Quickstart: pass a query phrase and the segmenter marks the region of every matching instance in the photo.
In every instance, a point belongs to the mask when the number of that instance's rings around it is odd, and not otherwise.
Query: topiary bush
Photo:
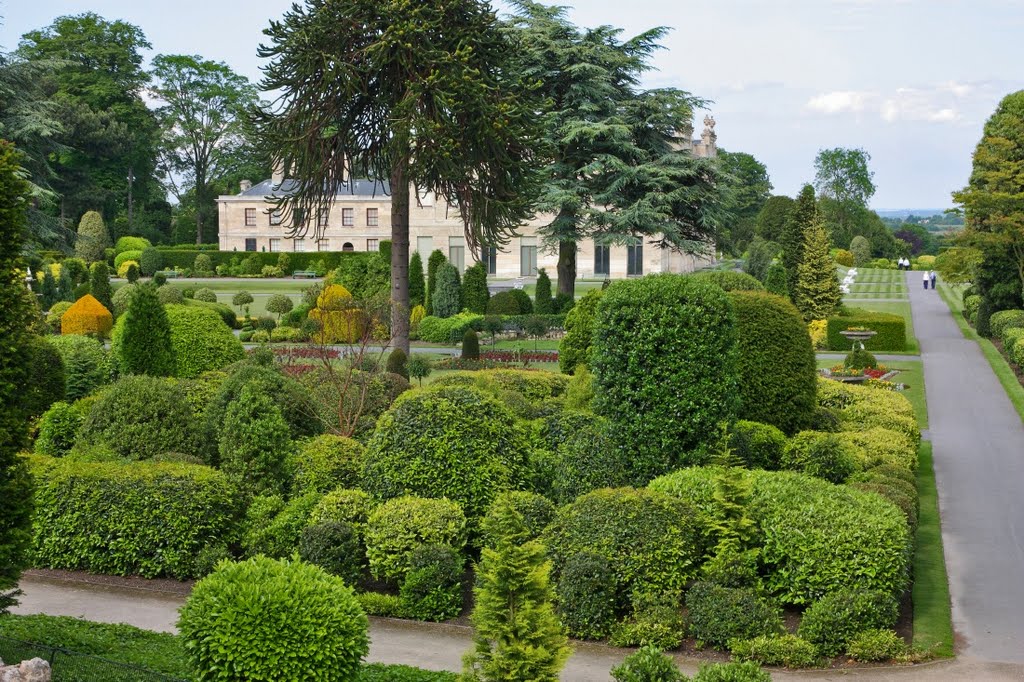
[[[64,368],[65,382],[65,396],[70,402],[84,397],[109,381],[111,369],[102,343],[95,339],[78,335],[45,337],[47,341],[60,356]]]
[[[852,327],[861,327],[876,331],[876,335],[863,342],[866,350],[877,352],[906,350],[906,322],[901,315],[897,315],[854,308],[848,308],[843,312],[827,319],[827,330],[828,346],[831,350],[847,351],[851,344],[841,333]]]
[[[771,682],[771,676],[768,672],[761,670],[757,664],[751,661],[714,664],[705,664],[701,666],[697,674],[692,678],[690,682]]]
[[[748,639],[759,636],[776,634],[783,632],[781,608],[762,600],[753,589],[724,587],[709,581],[698,581],[687,591],[686,602],[690,635],[696,639],[698,648],[708,644],[721,648],[733,639]]]
[[[847,644],[846,653],[851,659],[860,662],[867,662],[886,661],[906,656],[909,651],[907,644],[893,630],[881,629],[869,629],[861,632],[852,637]]]
[[[127,310],[119,319],[112,336],[111,354],[117,359],[120,370],[127,374],[145,374],[153,376],[171,376],[175,370],[175,360],[167,312],[159,300],[154,286],[148,284],[136,287],[131,295]]]
[[[598,288],[589,292],[583,296],[566,316],[565,321],[565,334],[559,344],[559,363],[560,371],[565,374],[573,374],[577,365],[590,365],[589,357],[592,344],[594,321],[598,304],[604,291]]]
[[[56,334],[61,333],[61,319],[64,314],[73,304],[68,301],[58,301],[51,306],[46,317],[46,322],[52,332]]]
[[[384,502],[370,514],[367,524],[365,538],[370,571],[377,578],[402,579],[408,572],[411,565],[411,554],[419,547],[427,545],[446,545],[460,552],[466,542],[466,518],[459,504],[447,499],[429,499],[405,496]]]
[[[286,490],[290,482],[290,473],[287,465],[294,447],[290,438],[288,426],[280,410],[268,396],[256,384],[249,384],[242,388],[238,401],[229,405],[226,410],[218,441],[219,462],[222,469],[229,474],[250,492],[259,493],[280,493]]]
[[[618,281],[606,290],[600,301],[596,315],[591,368],[595,378],[594,410],[611,420],[611,438],[630,466],[629,477],[632,482],[643,483],[674,468],[700,463],[708,458],[707,448],[717,436],[717,424],[733,420],[737,406],[734,315],[728,296],[716,285],[690,277],[675,275],[654,275],[642,279]]]
[[[438,498],[444,497],[459,503],[470,519],[479,519],[497,493],[519,487],[525,476],[528,446],[525,434],[516,424],[513,416],[504,406],[478,390],[462,387],[429,387],[404,393],[379,420],[369,445],[363,471],[363,488],[380,499],[389,499],[409,494]]]
[[[680,590],[643,590],[630,595],[631,609],[630,615],[616,624],[610,633],[609,644],[618,647],[625,647],[653,645],[661,649],[677,649],[682,643],[687,628],[681,612],[682,594]]]
[[[877,368],[878,364],[874,355],[863,349],[857,348],[846,355],[844,359],[843,366],[848,369],[862,370],[868,368],[872,369]]]
[[[370,514],[377,505],[373,498],[362,490],[354,489],[337,488],[324,495],[310,514],[310,524],[322,523],[328,521],[335,521],[349,523],[362,535]]]
[[[556,589],[557,599],[557,608],[561,622],[566,626],[570,635],[577,638],[595,640],[607,637],[616,621],[618,593],[616,577],[607,559],[591,552],[583,552],[568,557],[562,567]]]
[[[858,461],[858,452],[850,442],[837,434],[803,431],[792,438],[785,447],[780,468],[793,471],[797,471],[835,483],[842,483],[859,470]]]
[[[61,334],[74,334],[89,335],[101,338],[108,337],[113,327],[113,318],[110,312],[95,298],[91,294],[86,294],[69,307],[61,317]]]
[[[741,661],[752,661],[763,665],[782,666],[789,668],[806,668],[818,665],[820,657],[815,646],[811,643],[791,634],[761,636],[746,640],[734,640],[728,644],[734,657]]]
[[[284,558],[290,556],[299,549],[302,532],[309,523],[312,512],[318,505],[322,497],[319,493],[310,492],[285,502],[279,495],[261,495],[254,498],[246,514],[242,544],[242,548],[247,556],[254,556],[260,554],[276,558]]]
[[[337,488],[354,488],[358,483],[365,450],[364,446],[358,442],[348,438],[331,434],[323,434],[303,441],[298,444],[289,463],[289,468],[293,478],[293,489],[297,495],[310,490],[324,493]]]
[[[799,636],[815,644],[825,656],[834,656],[842,652],[853,637],[864,630],[888,628],[895,624],[898,617],[898,603],[891,593],[877,590],[842,589],[826,594],[809,607],[803,614],[798,631]]]
[[[217,313],[204,308],[181,305],[167,305],[166,310],[167,318],[170,325],[171,344],[175,362],[174,376],[185,378],[194,378],[207,371],[219,369],[245,358],[245,352],[241,343]]]
[[[974,325],[976,314],[982,300],[981,295],[972,295],[963,297],[963,314],[966,319]]]
[[[407,354],[400,348],[395,348],[388,356],[385,369],[389,373],[395,374],[402,377],[408,381],[410,377],[407,365]]]
[[[479,360],[480,355],[479,342],[478,336],[476,331],[472,329],[467,329],[462,339],[461,358],[465,360]]]
[[[163,266],[163,256],[161,252],[154,247],[148,247],[143,249],[140,255],[139,262],[140,269],[143,275],[151,277],[157,273]]]
[[[162,304],[166,305],[183,304],[185,298],[182,290],[173,286],[160,286],[157,292],[158,298]]]
[[[737,291],[764,291],[764,286],[758,279],[747,273],[728,270],[704,270],[688,275],[692,278],[713,283],[728,292]]]
[[[457,550],[447,545],[423,545],[414,549],[409,556],[408,570],[400,587],[400,602],[403,615],[419,620],[442,621],[458,616],[462,609],[462,585],[464,558]]]
[[[81,439],[86,443],[103,445],[122,457],[135,460],[148,459],[158,454],[170,452],[189,454],[197,453],[202,435],[182,386],[173,380],[154,377],[129,375],[121,378],[102,393],[97,401],[93,403],[80,433]]]
[[[74,407],[63,401],[57,401],[40,417],[38,424],[38,435],[34,444],[34,451],[38,454],[54,457],[61,457],[68,453],[75,444],[83,421],[82,415]]]
[[[213,303],[217,303],[218,299],[216,293],[208,288],[204,287],[196,290],[192,298],[197,301]]]
[[[461,296],[461,283],[458,269],[450,263],[443,263],[437,270],[436,276],[437,282],[431,297],[432,312],[434,316],[441,318],[448,318],[462,311]]]
[[[486,311],[486,315],[525,315],[532,312],[532,304],[525,292],[521,292],[525,297],[525,302],[522,295],[515,293],[518,290],[508,290],[499,292],[487,300]]]
[[[211,574],[196,584],[189,598],[181,608],[178,626],[192,669],[199,679],[238,680],[268,679],[302,681],[315,679],[345,681],[356,679],[369,648],[368,621],[351,588],[318,567],[301,562],[257,557],[243,562],[222,564]]]
[[[687,682],[688,678],[680,672],[673,659],[663,653],[657,647],[648,645],[641,648],[637,651],[627,656],[621,664],[611,670],[611,675],[616,682]]]
[[[135,236],[123,236],[118,239],[114,245],[115,253],[120,254],[127,251],[138,251],[141,255],[141,251],[152,246],[151,242],[147,239]]]
[[[185,579],[195,576],[195,557],[205,547],[221,543],[234,535],[239,506],[238,492],[223,473],[203,466],[171,463],[100,463],[33,457],[30,461],[34,485],[33,557],[36,566],[151,578],[163,576]]]
[[[596,490],[559,509],[554,520],[546,530],[542,539],[553,561],[555,578],[559,578],[570,557],[589,551],[606,559],[615,575],[618,594],[623,597],[631,593],[648,592],[658,593],[680,589],[696,575],[705,547],[702,535],[703,525],[692,506],[659,492],[626,488]]]
[[[621,459],[621,451],[614,446],[609,437],[609,422],[604,418],[585,412],[567,411],[537,421],[537,432],[550,455],[535,457],[532,463],[534,486],[560,504],[570,503],[581,495],[599,488],[620,486],[627,483],[624,473],[625,466]]]
[[[799,312],[787,299],[761,291],[732,291],[730,297],[736,316],[737,355],[736,362],[739,379],[740,406],[738,416],[742,419],[774,425],[789,435],[809,427],[816,405],[817,372],[815,355],[806,326]]]
[[[991,335],[998,338],[1002,336],[1006,329],[1013,327],[1024,327],[1024,310],[1004,310],[991,314],[989,323],[990,327]]]
[[[753,421],[739,420],[730,425],[728,443],[733,455],[737,458],[748,468],[755,468],[769,470],[776,470],[780,468],[786,443],[785,434],[774,426]]]
[[[306,526],[302,531],[299,546],[299,554],[302,560],[319,566],[329,573],[343,579],[347,585],[355,585],[361,576],[364,552],[359,534],[352,524],[335,521],[327,521]]]
[[[433,343],[455,344],[461,341],[467,331],[482,323],[483,317],[473,313],[460,313],[446,318],[427,316],[422,319],[418,327],[418,335],[421,341]]]
[[[133,262],[137,264],[140,261],[143,249],[129,249],[117,253],[114,262],[114,266],[120,277],[124,265],[129,262]]]
[[[495,547],[502,539],[509,540],[501,535],[504,530],[498,521],[511,512],[518,514],[526,535],[518,540],[523,541],[538,539],[555,515],[555,505],[544,496],[534,493],[522,491],[509,491],[498,494],[491,504],[481,524],[483,541],[484,546]]]

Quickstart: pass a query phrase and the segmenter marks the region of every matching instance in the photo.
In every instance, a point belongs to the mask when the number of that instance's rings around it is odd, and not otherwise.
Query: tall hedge
[[[494,399],[475,389],[459,387],[440,387],[410,391],[401,396],[380,419],[369,445],[363,472],[363,489],[381,499],[390,499],[409,494],[425,497],[447,498],[459,502],[470,519],[481,517],[496,494],[521,487],[528,453],[528,445],[512,414]]]
[[[219,369],[244,358],[246,354],[241,343],[216,312],[204,308],[181,305],[170,305],[165,308],[170,327],[171,346],[175,361],[175,376],[181,378],[193,378],[209,370]]]
[[[640,484],[677,467],[701,463],[709,457],[707,447],[717,438],[718,424],[734,420],[738,403],[735,319],[729,298],[719,286],[682,275],[654,275],[640,279],[617,282],[608,288],[598,304],[593,336],[592,369],[595,379],[594,411],[610,419],[612,440],[630,466],[630,480]]]
[[[903,316],[854,308],[846,308],[843,314],[828,318],[827,323],[827,336],[829,349],[837,351],[849,351],[853,344],[840,333],[851,327],[862,327],[876,331],[876,335],[864,342],[865,349],[873,352],[882,351],[906,351],[906,323]]]
[[[223,473],[203,466],[172,463],[95,463],[32,456],[32,475],[36,486],[33,547],[35,566],[112,574],[185,579],[196,576],[196,557],[205,547],[229,541],[233,536],[240,503],[234,487]]]
[[[490,295],[488,290],[486,266],[482,263],[477,263],[465,271],[463,279],[461,292],[462,300],[462,308],[476,314],[485,314]]]
[[[565,334],[559,344],[559,363],[561,372],[568,374],[573,374],[578,364],[589,365],[589,356],[592,342],[594,319],[599,301],[604,291],[597,289],[589,292],[581,298],[565,317]]]
[[[109,311],[113,312],[112,293],[109,268],[104,260],[93,263],[90,267],[90,274],[89,278],[90,288],[90,293]]]
[[[438,268],[436,276],[436,285],[432,293],[432,304],[433,314],[440,318],[448,318],[459,313],[462,308],[462,286],[457,268],[449,263],[444,263]]]
[[[109,234],[101,214],[95,211],[87,211],[82,217],[79,223],[75,245],[75,255],[88,263],[105,260],[105,250],[111,246]]]
[[[409,282],[410,308],[424,305],[426,293],[426,285],[423,268],[422,258],[418,251],[414,251],[411,256],[409,266]]]
[[[774,425],[789,435],[810,426],[816,406],[817,375],[815,354],[806,327],[798,311],[787,299],[763,292],[747,291],[732,291],[730,296],[736,314],[737,334],[737,364],[740,400],[739,415],[741,419]]]
[[[160,376],[171,376],[176,368],[170,334],[170,325],[164,306],[160,303],[155,285],[138,285],[131,296],[127,311],[118,321],[113,336],[120,368],[124,373]]]

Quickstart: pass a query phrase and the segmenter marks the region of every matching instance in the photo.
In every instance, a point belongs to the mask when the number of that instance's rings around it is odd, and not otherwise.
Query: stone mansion
[[[256,184],[242,180],[239,195],[219,195],[219,248],[223,251],[298,252],[315,251],[376,251],[381,241],[390,238],[390,189],[385,181],[353,180],[340,187],[330,210],[319,217],[324,231],[322,240],[288,238],[280,216],[271,210],[266,198],[284,196],[295,183],[276,172],[274,176]],[[440,248],[461,271],[483,256],[489,275],[497,279],[530,278],[542,267],[555,278],[558,252],[545,250],[537,229],[551,222],[551,216],[538,215],[522,226],[508,244],[499,249],[490,248],[486,254],[468,254],[465,244],[464,225],[456,209],[449,207],[445,201],[428,193],[418,195],[410,187],[410,249],[419,251],[424,263],[432,251]],[[600,245],[588,240],[581,243],[577,263],[578,277],[582,279],[620,278],[660,272],[685,273],[710,264],[710,259],[678,253],[641,242],[634,246]],[[693,139],[692,129],[680,131],[678,146],[700,157],[717,156],[715,125],[713,118],[707,117],[701,139]]]

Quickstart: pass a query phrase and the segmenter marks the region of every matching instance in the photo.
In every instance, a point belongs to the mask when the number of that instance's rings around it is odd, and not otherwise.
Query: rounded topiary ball
[[[496,400],[478,390],[466,387],[445,386],[408,392],[398,398],[390,409],[382,415],[369,445],[363,473],[363,489],[382,500],[409,494],[432,498],[446,498],[459,502],[470,519],[481,517],[494,497],[500,492],[520,487],[524,475],[528,445],[511,412]]]
[[[848,369],[853,369],[862,370],[868,368],[873,369],[877,367],[877,361],[874,355],[868,351],[863,349],[857,349],[848,353],[844,361],[844,367]]]
[[[297,561],[276,560],[261,556],[239,563],[221,563],[214,572],[196,584],[189,598],[180,611],[178,626],[191,666],[199,680],[350,680],[356,677],[368,650],[368,619],[360,607],[352,589],[341,579],[330,575],[319,567]]]
[[[737,350],[736,361],[739,374],[740,419],[770,424],[791,435],[810,426],[816,406],[817,377],[816,358],[807,327],[798,311],[789,300],[766,292],[748,291],[734,291],[729,294],[736,316]]]

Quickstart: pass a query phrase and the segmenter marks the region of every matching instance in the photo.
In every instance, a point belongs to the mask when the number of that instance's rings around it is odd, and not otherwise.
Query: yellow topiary
[[[426,315],[425,309],[423,305],[418,305],[412,308],[410,315],[410,328],[415,329]]]
[[[324,310],[340,310],[354,307],[354,303],[352,295],[343,285],[333,284],[326,286],[317,299],[317,308]]]
[[[59,279],[61,270],[61,263],[50,263],[49,267],[51,275],[55,280]]]
[[[61,334],[92,335],[102,337],[109,336],[113,323],[112,314],[94,297],[90,294],[86,294],[73,304],[64,314],[61,318]]]
[[[131,265],[135,265],[137,269],[139,266],[138,262],[133,260],[127,260],[122,262],[122,263],[118,269],[117,274],[118,278],[126,278],[128,269]]]
[[[365,313],[357,307],[350,292],[342,285],[333,284],[326,287],[317,298],[317,307],[309,311],[309,317],[320,322],[322,330],[313,336],[314,341],[325,344],[338,343],[355,343],[362,340],[367,331],[367,321]]]
[[[827,341],[827,320],[812,320],[807,325],[812,344],[815,349],[820,349],[825,348]]]

